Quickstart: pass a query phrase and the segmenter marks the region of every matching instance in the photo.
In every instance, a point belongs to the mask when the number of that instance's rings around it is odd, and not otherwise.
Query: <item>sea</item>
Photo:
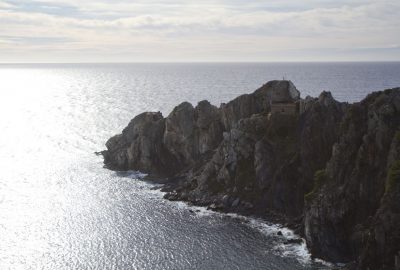
[[[100,64],[0,64],[0,269],[152,269],[266,269],[271,270],[332,269],[335,265],[319,260],[314,260],[304,244],[284,244],[288,239],[297,237],[291,230],[264,220],[232,214],[220,214],[198,207],[192,207],[182,202],[165,201],[158,185],[144,181],[142,172],[114,172],[103,168],[102,158],[93,152],[104,150],[107,139],[121,131],[135,115],[145,111],[161,111],[165,117],[179,102],[188,101],[194,104],[205,99],[218,106],[242,94],[250,93],[270,80],[285,78],[292,81],[301,92],[302,97],[319,95],[322,90],[330,91],[338,101],[357,102],[373,91],[400,86],[400,63],[396,62],[350,63],[170,63]]]

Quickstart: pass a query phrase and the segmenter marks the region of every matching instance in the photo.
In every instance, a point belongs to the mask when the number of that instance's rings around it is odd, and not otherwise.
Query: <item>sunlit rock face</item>
[[[230,131],[240,120],[256,114],[269,111],[271,98],[280,96],[286,99],[299,98],[298,92],[290,81],[271,81],[264,85],[253,93],[243,95],[226,104],[221,104],[220,108],[215,107],[207,101],[202,101],[195,107],[188,102],[184,102],[175,107],[171,113],[165,118],[159,113],[143,113],[134,118],[121,134],[113,137],[106,143],[107,151],[103,152],[105,163],[110,169],[125,170],[131,169],[171,176],[193,165],[198,161],[203,159],[216,149],[223,139],[223,132]]]
[[[400,135],[400,89],[393,89],[371,94],[359,103],[349,104],[336,101],[329,92],[322,92],[318,98],[309,97],[300,101],[300,93],[290,81],[270,81],[251,94],[242,95],[218,108],[203,100],[195,107],[186,102],[179,105],[164,119],[159,113],[149,113],[137,116],[122,133],[110,139],[104,154],[106,165],[115,169],[132,169],[170,177],[176,180],[165,197],[174,200],[187,200],[199,205],[209,205],[214,209],[266,216],[279,217],[305,236],[308,245],[315,256],[335,262],[354,262],[359,269],[392,269],[400,246],[399,215]],[[296,114],[270,114],[272,102],[294,102],[301,101],[302,109]]]
[[[165,149],[162,139],[165,129],[165,120],[160,112],[156,113],[147,112],[139,115],[132,119],[128,126],[123,130],[122,134],[114,136],[107,141],[106,145],[108,149],[112,149],[112,151],[104,152],[105,162],[107,166],[120,170],[139,169],[143,171],[152,171],[157,174],[163,172],[168,169],[171,164],[171,160],[168,158],[169,154]]]
[[[185,102],[175,107],[166,119],[166,128],[163,137],[163,142],[166,148],[172,155],[176,161],[178,167],[183,168],[194,164],[202,156],[215,149],[221,141],[223,128],[221,121],[220,112],[217,107],[213,106],[207,101],[202,101],[194,108],[190,103]]]

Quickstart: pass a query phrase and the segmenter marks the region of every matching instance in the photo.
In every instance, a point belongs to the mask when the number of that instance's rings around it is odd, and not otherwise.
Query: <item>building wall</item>
[[[288,115],[292,115],[297,113],[297,108],[296,104],[271,104],[271,113],[273,114],[278,113]]]

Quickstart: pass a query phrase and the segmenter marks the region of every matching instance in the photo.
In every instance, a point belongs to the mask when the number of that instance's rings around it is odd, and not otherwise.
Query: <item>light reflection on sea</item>
[[[135,114],[150,110],[161,111],[166,115],[178,102],[186,100],[195,103],[206,98],[215,104],[228,101],[240,94],[249,93],[268,80],[285,76],[293,80],[303,94],[317,95],[322,90],[331,90],[337,99],[351,101],[359,100],[371,91],[400,85],[400,63],[357,64],[269,64],[197,64],[45,65],[1,65],[0,71],[0,269],[317,269],[323,266],[311,262],[303,247],[281,246],[284,239],[276,236],[277,227],[238,217],[233,218],[207,212],[192,213],[181,203],[173,203],[163,200],[158,192],[150,189],[151,184],[136,180],[135,174],[125,177],[102,168],[102,160],[92,153],[103,149],[105,141],[124,127]]]

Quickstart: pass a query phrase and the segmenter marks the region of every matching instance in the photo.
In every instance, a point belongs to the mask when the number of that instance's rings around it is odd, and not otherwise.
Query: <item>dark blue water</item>
[[[304,245],[283,245],[286,238],[294,237],[291,231],[259,220],[216,214],[202,209],[197,213],[190,213],[185,203],[174,203],[163,200],[160,192],[151,189],[152,185],[138,180],[140,175],[133,173],[122,176],[102,168],[102,160],[92,153],[104,149],[104,143],[109,137],[122,130],[133,116],[143,111],[161,111],[166,114],[181,101],[187,100],[194,103],[206,98],[216,105],[244,93],[250,93],[268,80],[285,78],[293,81],[304,96],[317,95],[323,90],[330,90],[338,100],[351,102],[359,100],[370,92],[400,85],[400,63],[277,63],[272,64],[67,64],[31,65],[0,65],[0,269],[318,269],[327,267],[312,261]],[[276,236],[279,229],[284,235]]]

